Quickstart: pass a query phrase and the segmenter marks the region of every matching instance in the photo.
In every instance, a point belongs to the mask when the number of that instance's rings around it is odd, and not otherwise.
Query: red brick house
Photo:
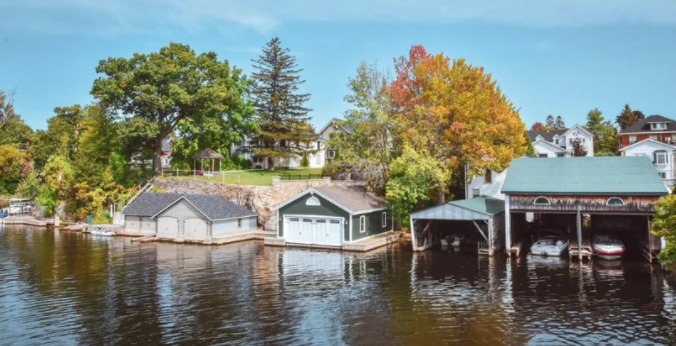
[[[620,149],[644,140],[649,139],[672,145],[676,143],[676,121],[659,115],[652,115],[621,131],[618,134],[619,145]]]

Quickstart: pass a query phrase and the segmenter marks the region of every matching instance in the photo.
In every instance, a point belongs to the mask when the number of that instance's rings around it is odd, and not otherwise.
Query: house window
[[[237,219],[237,224],[238,228],[242,228],[242,219]]]
[[[629,144],[632,144],[636,143],[636,136],[629,136]]]
[[[550,205],[550,203],[549,199],[543,196],[538,196],[534,201],[534,205]]]
[[[317,141],[316,145],[317,143],[317,150],[321,150],[321,142],[319,141]]]
[[[557,157],[565,157],[565,154],[563,153],[557,153]]]
[[[538,154],[538,157],[541,158],[547,158],[548,156],[548,154],[544,153],[546,154]]]
[[[475,197],[479,196],[480,194],[480,190],[479,188],[476,188],[472,189],[472,196]]]
[[[555,142],[556,145],[559,145],[560,144],[560,140],[558,139],[556,139]]]
[[[306,204],[308,206],[321,206],[320,200],[316,197],[313,196],[307,199]]]
[[[329,159],[333,159],[335,156],[335,150],[328,150],[327,155],[327,156]]]
[[[668,156],[666,152],[656,152],[654,153],[654,157],[653,159],[655,164],[660,165],[666,165],[668,162]]]
[[[487,169],[486,168],[484,179],[484,183],[492,183],[492,174],[491,170]]]
[[[620,198],[616,197],[612,197],[608,199],[606,205],[609,206],[623,206],[625,205],[624,201]]]
[[[360,225],[359,227],[360,233],[365,233],[366,231],[366,220],[365,216],[361,216],[360,219]]]
[[[667,124],[665,123],[652,123],[651,125],[651,129],[654,130],[665,130],[667,128]]]
[[[658,173],[661,178],[662,179],[666,179],[666,172],[658,172]]]
[[[381,215],[381,223],[383,228],[387,227],[387,213],[385,212],[384,211]]]

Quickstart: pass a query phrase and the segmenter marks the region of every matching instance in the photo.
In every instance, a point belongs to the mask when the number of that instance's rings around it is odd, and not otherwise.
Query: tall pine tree
[[[621,129],[625,129],[633,125],[639,121],[636,114],[632,110],[630,106],[626,104],[623,109],[621,113],[616,117],[616,121],[618,125],[619,125]]]
[[[272,169],[283,159],[297,157],[313,151],[311,144],[316,138],[314,131],[309,122],[310,117],[306,114],[311,110],[303,105],[309,100],[310,94],[298,94],[298,87],[304,82],[298,74],[303,71],[297,67],[295,57],[289,54],[289,48],[282,48],[279,38],[275,37],[267,43],[258,59],[253,61],[253,66],[256,71],[252,75],[254,82],[253,92],[254,100],[254,106],[257,110],[260,126],[256,140],[258,146],[253,149],[253,154],[258,157],[265,157],[268,163],[268,168]]]

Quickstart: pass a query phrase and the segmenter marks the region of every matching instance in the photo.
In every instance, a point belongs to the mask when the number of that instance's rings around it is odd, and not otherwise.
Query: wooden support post
[[[508,256],[511,256],[511,216],[509,199],[509,195],[505,195],[505,227],[504,225],[505,233],[505,249],[507,253]]]
[[[653,261],[653,249],[654,251],[652,239],[650,232],[651,227],[650,216],[646,216],[647,222],[648,249],[649,253],[649,258],[648,258],[651,264]]]
[[[582,262],[582,230],[581,215],[580,208],[578,205],[577,209],[576,220],[577,235],[578,253],[578,260]]]
[[[472,220],[473,224],[474,224],[478,231],[484,239],[484,240],[488,242],[488,238],[484,233],[482,229],[480,227],[475,220]]]
[[[492,217],[489,219],[487,224],[488,228],[489,256],[493,256],[495,251],[494,242],[495,237],[494,232],[494,221]]]
[[[415,253],[417,250],[417,240],[415,234],[415,224],[413,218],[410,218],[410,228],[412,244],[412,249]]]

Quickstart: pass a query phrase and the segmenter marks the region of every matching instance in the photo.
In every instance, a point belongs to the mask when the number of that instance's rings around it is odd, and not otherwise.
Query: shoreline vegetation
[[[162,173],[162,159],[170,154],[170,167],[175,170],[196,170],[194,155],[209,148],[224,159],[218,165],[227,171],[247,169],[253,163],[240,157],[245,151],[270,171],[250,171],[214,176],[202,175],[193,178],[235,184],[270,185],[271,176],[286,172],[276,169],[286,158],[302,157],[301,166],[308,166],[307,153],[319,150],[318,144],[332,149],[336,157],[321,169],[309,169],[305,171],[336,178],[345,173],[355,173],[367,182],[367,188],[384,196],[395,216],[406,221],[412,211],[464,197],[465,177],[484,175],[487,170],[503,171],[514,158],[534,155],[518,105],[513,104],[488,71],[461,58],[452,58],[442,53],[431,53],[419,44],[395,59],[392,66],[361,63],[347,80],[348,94],[344,96],[347,106],[339,125],[351,131],[334,133],[327,143],[317,143],[317,130],[311,126],[307,103],[312,95],[298,92],[304,81],[294,56],[274,37],[261,50],[259,57],[252,60],[253,72],[248,76],[212,51],[197,53],[186,44],[172,43],[156,51],[100,60],[91,89],[92,103],[55,108],[45,130],[32,130],[14,110],[14,92],[0,92],[0,194],[14,194],[34,200],[38,206],[36,216],[43,218],[56,216],[63,220],[106,223],[111,221],[110,206],[118,210],[150,179]],[[676,259],[676,220],[668,213],[658,213],[655,222],[660,234],[669,240],[662,259]],[[599,109],[588,114],[588,126],[596,136],[603,137],[604,153],[612,154],[615,147],[611,123],[603,120]],[[624,127],[639,117],[627,105],[616,121]],[[562,127],[564,123],[551,117],[541,128]],[[664,210],[676,209],[676,200],[670,198],[663,206]],[[172,145],[169,151],[164,144],[169,139]],[[244,143],[239,152],[230,152]]]

